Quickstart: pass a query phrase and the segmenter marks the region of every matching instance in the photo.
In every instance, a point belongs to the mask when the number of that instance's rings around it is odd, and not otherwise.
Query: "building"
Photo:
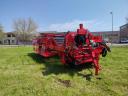
[[[128,43],[128,23],[126,24],[121,26],[120,29],[120,42],[123,43]]]
[[[115,31],[111,32],[113,31],[108,31],[96,32],[92,32],[92,34],[98,36],[98,35],[102,36],[104,40],[112,43],[128,43],[128,24],[124,24],[126,25],[122,25],[120,28],[120,31]],[[1,43],[0,41],[0,43],[8,45],[13,45],[18,44],[23,45],[21,44],[26,44],[29,45],[27,44],[31,45],[32,44],[32,40],[31,40],[28,42],[23,43],[25,42],[18,40],[17,39],[15,35],[14,32],[7,32],[9,33],[5,33],[5,35],[2,41]],[[65,34],[68,32],[64,32],[50,31],[42,31],[44,32],[39,32],[35,34],[33,34],[35,38],[39,36],[41,36],[41,34],[46,33],[53,33],[57,34],[60,33]]]
[[[128,43],[128,22],[127,24],[120,26],[120,30],[118,31],[108,31],[96,32],[92,32],[92,34],[98,36],[98,35],[102,36],[104,40],[112,43]],[[59,32],[54,31],[50,31],[48,32],[44,32],[45,33],[49,33],[49,32],[52,33],[61,33]],[[65,31],[64,33],[66,33]],[[43,32],[42,32],[42,33],[43,33]]]
[[[102,38],[106,41],[113,43],[119,43],[120,41],[120,31],[112,31],[114,32],[110,31],[104,31],[102,32],[93,32],[91,33],[95,35],[96,36],[100,36],[98,35],[102,36]]]
[[[3,41],[2,39],[2,44],[7,45],[16,45],[17,44],[17,40],[15,34],[12,32],[7,32],[9,33],[5,33],[4,36]]]
[[[14,32],[7,32],[5,34],[4,32],[4,37],[3,37],[1,41],[0,39],[0,44],[7,45],[32,45],[32,38],[30,40],[24,41],[20,39],[23,38],[23,35],[16,36]],[[30,34],[29,33],[28,38],[30,37],[33,37],[39,34]]]

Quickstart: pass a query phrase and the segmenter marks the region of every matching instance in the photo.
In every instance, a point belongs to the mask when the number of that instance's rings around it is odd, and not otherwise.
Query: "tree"
[[[0,45],[2,42],[2,38],[4,37],[4,33],[2,24],[0,24]]]
[[[16,38],[17,37],[19,41],[24,42],[24,43],[30,41],[32,39],[33,35],[32,35],[35,31],[36,33],[36,31],[38,27],[34,20],[31,18],[27,18],[29,19],[18,19],[13,22],[13,27],[16,34]]]
[[[128,17],[126,17],[126,22],[128,25]]]

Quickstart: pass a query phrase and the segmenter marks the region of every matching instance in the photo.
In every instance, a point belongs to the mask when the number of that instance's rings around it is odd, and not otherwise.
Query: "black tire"
[[[102,51],[102,57],[106,57],[107,53],[107,49],[105,48],[103,48]]]

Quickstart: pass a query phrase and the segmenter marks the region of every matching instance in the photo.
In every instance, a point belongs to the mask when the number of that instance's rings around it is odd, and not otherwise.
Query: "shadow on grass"
[[[76,66],[73,68],[70,67],[65,65],[61,64],[60,60],[58,56],[56,56],[49,58],[45,58],[37,54],[33,53],[29,53],[28,56],[30,56],[36,63],[40,64],[44,64],[45,66],[46,67],[41,69],[43,70],[42,73],[44,75],[55,74],[56,75],[65,73],[71,75],[69,76],[74,76],[76,74],[79,76],[85,77],[87,81],[88,79],[90,81],[91,78],[90,77],[92,76],[92,72],[89,73],[91,74],[84,74],[86,75],[82,74],[78,73],[78,72],[83,70],[84,69],[88,69],[92,68],[92,65],[89,63],[77,66]]]

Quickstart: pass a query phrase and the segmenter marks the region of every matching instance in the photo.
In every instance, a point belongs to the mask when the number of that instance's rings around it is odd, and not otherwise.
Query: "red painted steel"
[[[44,57],[49,57],[57,55],[61,56],[60,57],[60,59],[63,64],[67,64],[71,66],[77,66],[75,65],[90,63],[94,65],[95,70],[95,74],[97,75],[100,69],[99,62],[100,55],[104,56],[102,57],[106,56],[107,51],[111,52],[110,51],[110,49],[105,43],[101,36],[95,36],[88,31],[88,30],[83,28],[83,24],[80,24],[80,28],[76,30],[78,31],[76,32],[58,33],[44,33],[39,37],[33,40],[33,45],[34,51],[38,54],[42,55]]]

